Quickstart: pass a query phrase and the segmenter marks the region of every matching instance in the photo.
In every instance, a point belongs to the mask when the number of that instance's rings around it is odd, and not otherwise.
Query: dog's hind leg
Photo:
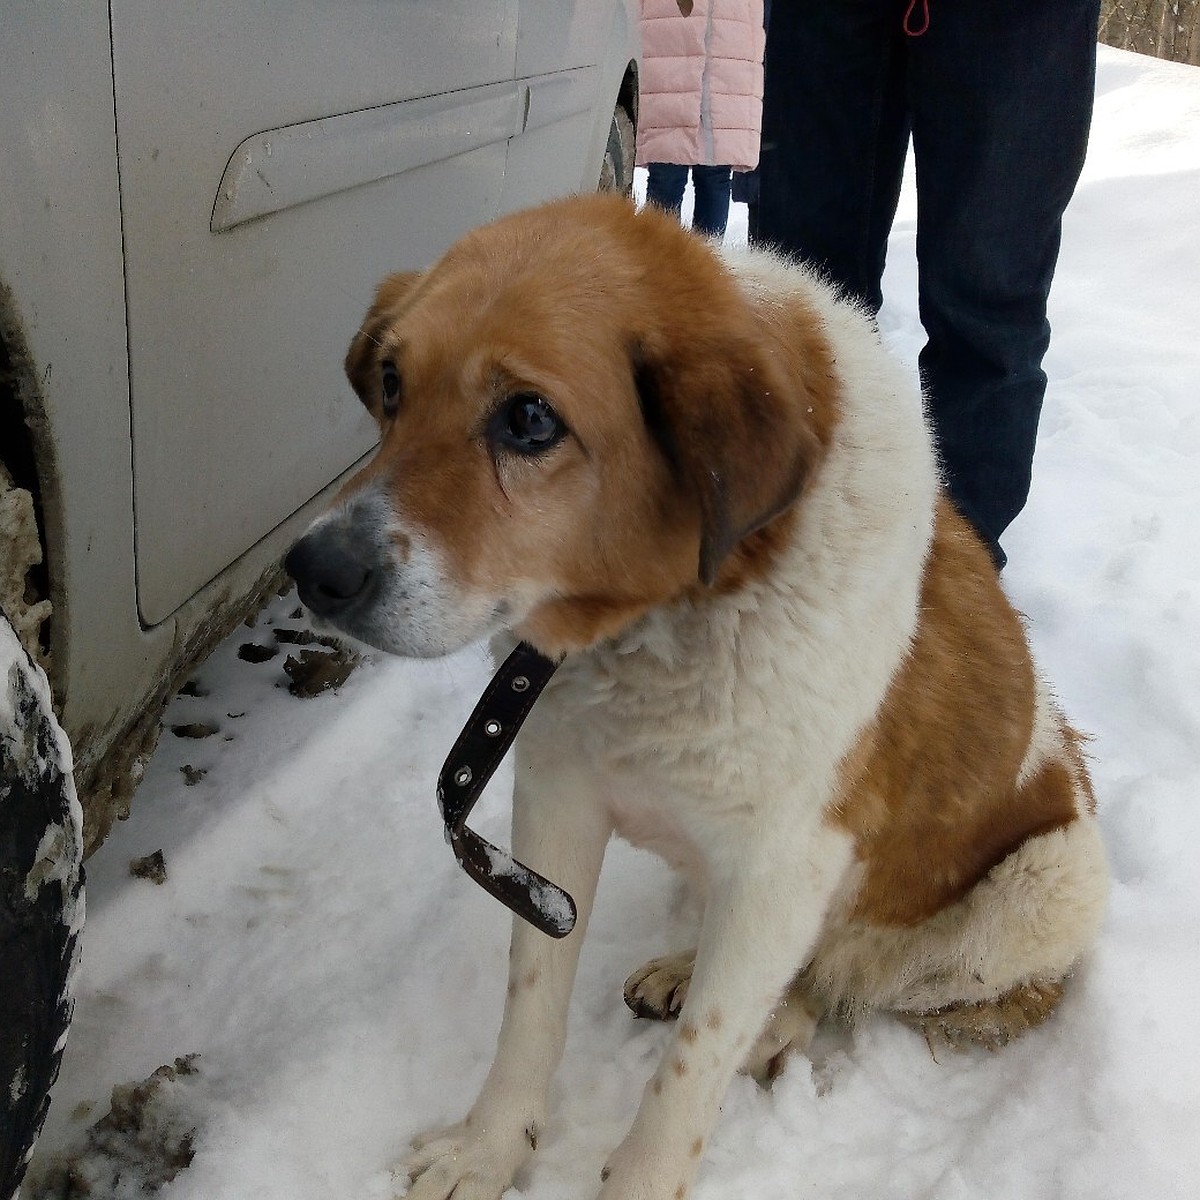
[[[873,1010],[890,1010],[926,1034],[931,1044],[997,1047],[1046,1020],[1058,1003],[1066,979],[1095,938],[1103,915],[1108,886],[1106,859],[1094,816],[1085,813],[1060,829],[1029,838],[962,897],[919,925],[901,928],[847,921],[830,927],[817,950],[810,972],[815,987],[830,1005],[854,1017]]]
[[[898,1014],[903,1021],[923,1034],[932,1051],[943,1045],[959,1051],[977,1045],[994,1051],[1045,1021],[1057,1006],[1063,994],[1063,981],[1044,982],[1029,982],[1015,987],[993,1000],[951,1004],[929,1012]]]

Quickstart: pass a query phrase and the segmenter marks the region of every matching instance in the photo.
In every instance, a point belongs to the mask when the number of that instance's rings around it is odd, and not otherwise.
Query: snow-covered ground
[[[1200,146],[1200,70],[1102,49],[1092,150],[1069,217],[1052,307],[1051,377],[1030,505],[1006,538],[1005,588],[1027,616],[1040,659],[1075,721],[1095,736],[1090,750],[1116,883],[1102,940],[1053,1021],[1000,1053],[937,1054],[910,1030],[884,1018],[817,1044],[814,1065],[797,1059],[769,1093],[740,1077],[729,1094],[694,1196],[715,1197],[1160,1200],[1200,1196],[1200,1021],[1190,1011],[1200,989]],[[127,822],[89,863],[88,923],[74,1028],[38,1161],[43,1168],[107,1111],[111,1088],[192,1053],[199,1071],[164,1082],[152,1116],[181,1138],[195,1128],[193,1162],[159,1193],[168,1200],[383,1200],[399,1191],[387,1169],[414,1133],[463,1114],[489,1065],[504,991],[509,916],[455,868],[436,813],[432,780],[488,673],[479,651],[436,662],[377,661],[360,667],[338,693],[300,702],[286,693],[280,657],[255,665],[235,657],[243,642],[269,643],[296,603],[282,600],[253,629],[236,634],[196,676],[207,696],[178,698],[169,723],[214,722],[219,732],[199,741],[165,734]],[[611,852],[584,955],[551,1121],[520,1192],[532,1200],[592,1195],[607,1152],[623,1135],[665,1031],[630,1017],[619,998],[625,974],[671,945],[658,919],[673,896],[666,872],[649,856],[618,845]],[[915,313],[914,201],[908,189],[894,230],[882,324],[897,353],[913,363],[922,338]],[[504,841],[508,776],[500,775],[480,809],[478,828]],[[168,877],[162,885],[129,876],[129,860],[162,848]],[[138,1195],[136,1172],[96,1188],[96,1197]],[[99,1180],[105,1164],[95,1154],[80,1169]]]

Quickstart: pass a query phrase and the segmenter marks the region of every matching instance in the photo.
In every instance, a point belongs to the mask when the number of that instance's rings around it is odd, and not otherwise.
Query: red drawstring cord
[[[922,15],[922,22],[919,28],[914,28],[912,22],[913,11],[917,6],[918,0],[910,0],[904,16],[903,23],[904,32],[910,37],[919,37],[926,33],[930,23],[929,0],[920,0]]]

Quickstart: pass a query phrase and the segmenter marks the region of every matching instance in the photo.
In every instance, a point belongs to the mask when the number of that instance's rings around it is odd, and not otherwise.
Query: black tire
[[[81,813],[72,779],[70,749],[52,711],[46,678],[19,643],[7,619],[0,612],[0,1200],[15,1197],[45,1118],[73,1011],[71,988],[84,909]]]
[[[631,117],[623,105],[618,103],[615,108],[597,190],[604,192],[613,192],[628,196],[632,195],[634,180],[635,150],[635,128]]]

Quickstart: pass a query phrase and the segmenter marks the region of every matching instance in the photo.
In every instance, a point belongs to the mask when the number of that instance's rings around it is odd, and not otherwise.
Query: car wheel
[[[56,1079],[72,1011],[72,984],[83,917],[82,814],[74,788],[70,747],[53,713],[47,679],[22,646],[7,619],[0,612],[0,1200],[15,1196],[46,1115],[51,1087]]]
[[[611,124],[598,187],[601,192],[614,192],[628,196],[632,194],[634,179],[635,151],[635,131],[632,119],[623,105],[618,103],[615,108]]]

